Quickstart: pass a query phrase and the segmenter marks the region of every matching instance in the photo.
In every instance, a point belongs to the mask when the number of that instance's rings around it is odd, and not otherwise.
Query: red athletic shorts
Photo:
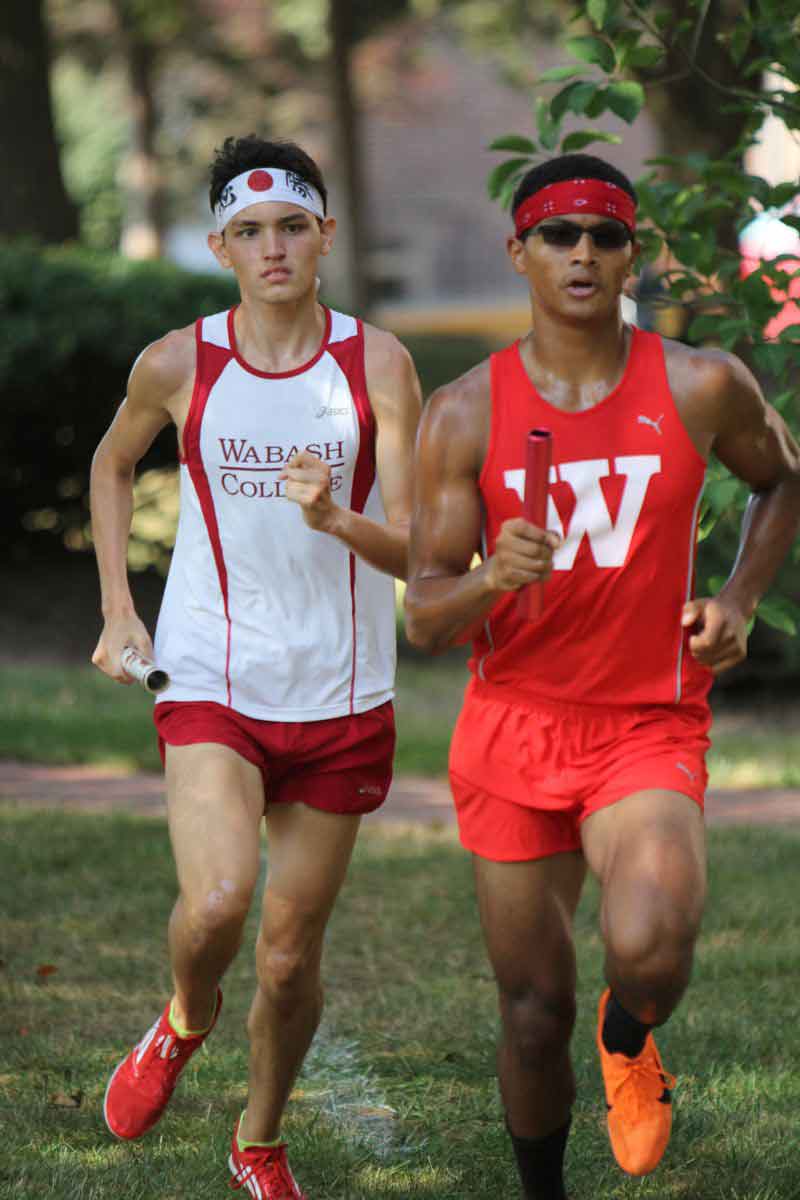
[[[526,861],[581,848],[580,825],[589,815],[640,790],[663,789],[684,793],[702,808],[707,777],[705,758],[711,715],[705,707],[681,708],[663,705],[614,709],[546,702],[528,703],[516,695],[512,703],[506,690],[473,679],[467,687],[464,704],[454,732],[450,755],[450,775],[462,844],[470,851],[493,861]]]
[[[385,801],[391,780],[395,740],[394,711],[390,701],[360,714],[309,722],[278,722],[253,719],[215,702],[165,702],[155,704],[154,719],[159,736],[159,750],[164,763],[165,745],[180,746],[201,743],[215,743],[227,746],[261,769],[267,804],[301,802],[311,807],[341,814],[361,814],[375,810]]]

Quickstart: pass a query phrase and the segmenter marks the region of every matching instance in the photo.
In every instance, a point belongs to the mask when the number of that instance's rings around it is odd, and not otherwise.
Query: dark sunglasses
[[[603,222],[591,227],[586,227],[569,220],[560,220],[541,224],[532,229],[531,233],[540,236],[546,245],[561,248],[575,248],[584,234],[588,234],[597,250],[620,250],[633,238],[627,227],[616,221]]]

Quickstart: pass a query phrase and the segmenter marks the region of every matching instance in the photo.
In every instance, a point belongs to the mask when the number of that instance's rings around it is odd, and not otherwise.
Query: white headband
[[[230,181],[224,188],[214,211],[218,232],[222,232],[229,221],[242,210],[254,204],[266,201],[293,203],[322,219],[324,215],[324,207],[320,192],[295,172],[276,168],[255,168],[242,173]]]

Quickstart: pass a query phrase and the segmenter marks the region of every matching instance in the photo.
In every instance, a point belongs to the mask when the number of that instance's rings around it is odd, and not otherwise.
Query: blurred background
[[[339,228],[335,253],[324,263],[323,301],[360,314],[398,333],[415,357],[426,394],[527,329],[526,292],[504,255],[509,215],[487,197],[486,177],[498,161],[489,144],[500,136],[534,129],[537,97],[554,93],[539,77],[563,63],[574,5],[554,0],[239,0],[31,0],[4,5],[0,14],[0,149],[5,172],[0,197],[0,479],[4,584],[0,592],[0,657],[4,663],[87,662],[101,624],[87,507],[89,458],[124,394],[126,376],[138,351],[163,332],[235,302],[232,280],[216,268],[205,241],[209,226],[207,162],[226,136],[250,133],[297,139],[318,161],[327,179]],[[732,0],[681,0],[670,8],[676,21],[704,10],[692,47],[694,69],[668,71],[631,124],[609,109],[596,117],[596,129],[620,139],[598,150],[636,180],[649,160],[666,155],[722,155],[741,134],[741,119],[721,102],[716,80],[732,87],[748,74],[754,89],[775,87],[764,59],[750,70],[747,46],[731,58],[741,7]],[[142,463],[129,561],[142,614],[152,625],[168,563],[177,509],[174,435],[165,432]],[[751,661],[723,681],[728,689],[797,685],[800,667],[793,621],[786,618],[782,631],[756,624]],[[798,126],[766,108],[740,167],[774,185],[799,178]],[[658,259],[644,271],[626,302],[629,318],[672,337],[688,337],[687,307],[664,298]],[[777,254],[800,254],[798,230],[765,208],[741,233],[742,273]],[[733,525],[701,548],[701,587],[727,572],[737,542]],[[783,594],[800,595],[800,565],[783,573]],[[788,300],[776,319],[784,325],[798,319],[797,306]],[[587,12],[606,20],[606,0],[589,0]],[[563,120],[566,132],[578,123],[577,109]]]

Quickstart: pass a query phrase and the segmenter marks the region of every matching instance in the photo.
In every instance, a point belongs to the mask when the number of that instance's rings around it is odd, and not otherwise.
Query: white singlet
[[[369,710],[392,698],[396,655],[394,580],[360,560],[337,538],[307,527],[298,504],[287,500],[280,472],[295,451],[305,449],[330,465],[333,500],[378,522],[386,522],[375,469],[375,423],[366,388],[363,323],[347,315],[325,309],[326,325],[321,347],[309,362],[293,371],[276,374],[255,370],[241,356],[236,345],[233,309],[196,322],[197,364],[194,389],[183,435],[180,512],[177,537],[155,636],[156,660],[172,679],[157,701],[215,701],[253,718],[290,722],[320,720]]]

